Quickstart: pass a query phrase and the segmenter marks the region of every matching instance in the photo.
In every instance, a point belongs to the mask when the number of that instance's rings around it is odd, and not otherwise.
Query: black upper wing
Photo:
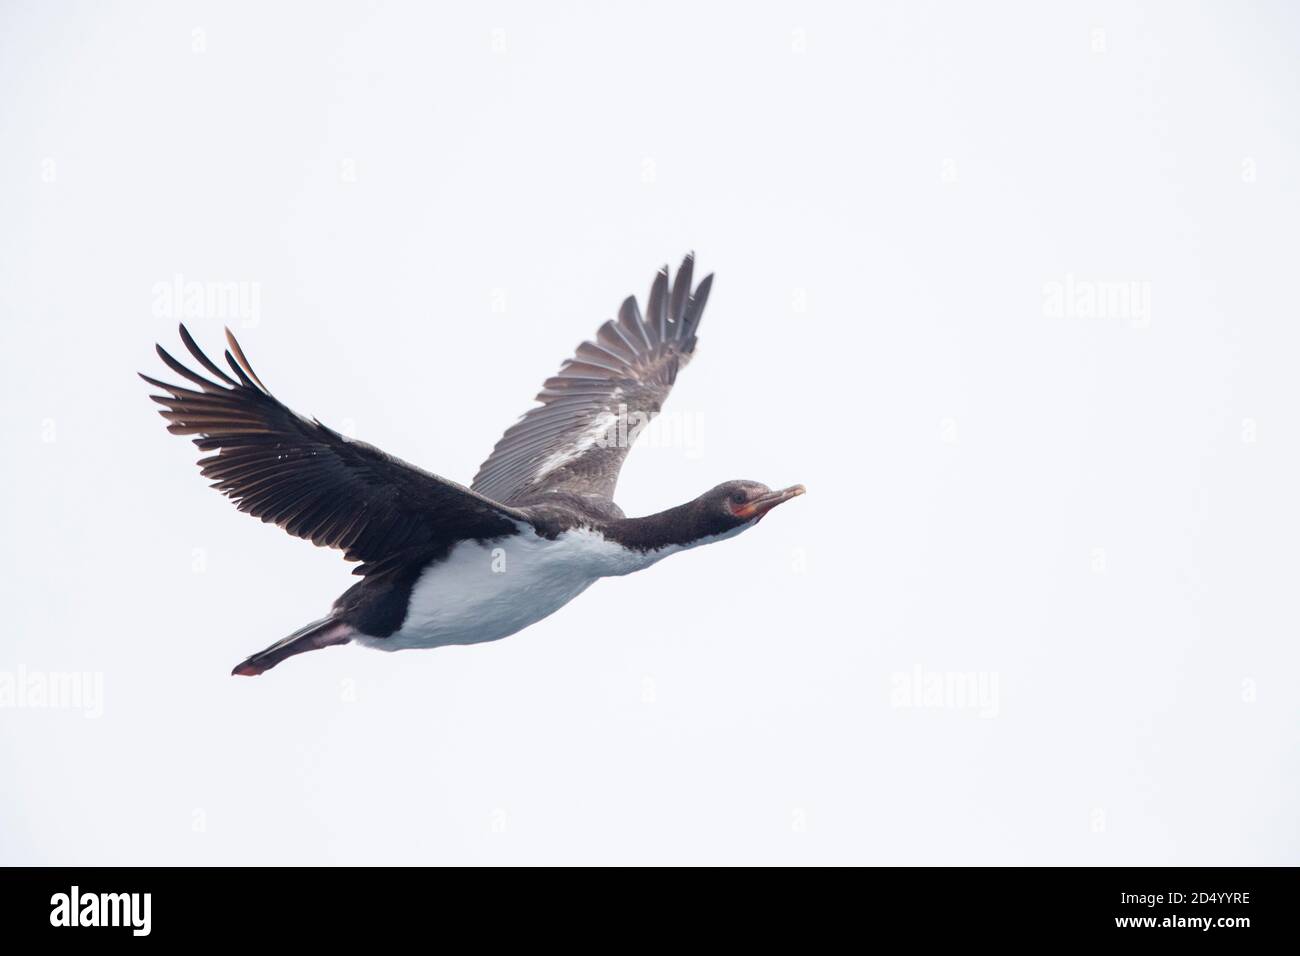
[[[612,500],[620,469],[637,434],[651,416],[659,412],[672,387],[679,369],[689,361],[696,344],[696,332],[713,280],[709,274],[692,293],[693,255],[687,255],[670,288],[667,266],[660,270],[652,285],[644,318],[634,297],[625,299],[617,319],[604,322],[593,341],[583,342],[555,375],[546,381],[535,406],[506,431],[474,479],[471,489],[495,500],[515,504],[537,500],[554,491]]]
[[[232,378],[201,351],[182,324],[180,338],[194,358],[215,380],[196,374],[158,346],[158,355],[174,372],[198,386],[199,390],[172,385],[147,376],[140,377],[169,394],[150,396],[161,405],[172,433],[194,436],[193,441],[203,452],[215,452],[199,461],[203,473],[242,510],[321,546],[340,548],[347,559],[368,562],[355,572],[365,574],[369,565],[413,548],[441,549],[459,540],[516,534],[524,515],[461,486],[412,466],[368,444],[349,439],[314,420],[305,419],[276,400],[258,378],[228,329],[226,360],[236,377]]]

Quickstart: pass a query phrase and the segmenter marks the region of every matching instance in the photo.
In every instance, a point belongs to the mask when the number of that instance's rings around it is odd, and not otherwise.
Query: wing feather
[[[582,342],[556,375],[545,380],[536,405],[507,430],[473,480],[472,489],[490,498],[513,505],[539,501],[556,492],[611,499],[628,449],[619,426],[621,415],[631,422],[642,422],[660,411],[680,370],[693,356],[698,325],[713,280],[710,274],[692,291],[694,255],[687,255],[671,284],[666,266],[654,277],[644,316],[634,296],[623,300],[616,317],[601,324],[593,341]]]
[[[492,538],[517,533],[526,516],[515,509],[397,459],[372,446],[348,438],[320,423],[300,416],[275,399],[257,375],[235,337],[227,330],[226,360],[234,374],[233,378],[205,355],[183,324],[179,333],[184,346],[212,379],[192,371],[158,345],[158,356],[174,372],[201,390],[178,386],[141,374],[142,379],[165,394],[151,396],[172,433],[188,435],[206,455],[198,461],[202,474],[240,509],[318,545],[342,549],[347,559],[364,562],[359,573],[405,549],[441,550],[460,540]]]

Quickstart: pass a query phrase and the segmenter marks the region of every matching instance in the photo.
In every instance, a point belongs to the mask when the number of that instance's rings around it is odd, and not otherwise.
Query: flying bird
[[[732,537],[757,524],[775,506],[804,493],[802,484],[776,490],[747,479],[724,482],[687,503],[644,517],[629,517],[612,501],[619,472],[640,424],[659,412],[681,368],[691,360],[713,275],[692,288],[693,256],[688,254],[671,283],[666,265],[653,280],[644,315],[633,296],[545,382],[535,405],[504,433],[468,488],[412,465],[294,412],[277,400],[255,372],[228,328],[227,372],[203,353],[183,324],[179,338],[207,376],[184,365],[158,345],[160,360],[197,390],[140,375],[165,395],[151,395],[172,433],[190,436],[205,456],[198,461],[203,475],[243,511],[321,546],[340,549],[361,579],[337,599],[329,613],[236,665],[233,675],[257,676],[292,655],[351,642],[387,651],[485,642],[504,638],[552,614],[602,577],[627,575],[682,550]]]

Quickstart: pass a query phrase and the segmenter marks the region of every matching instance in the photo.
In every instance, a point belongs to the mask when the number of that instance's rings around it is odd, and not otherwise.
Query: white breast
[[[357,637],[359,642],[379,649],[394,650],[477,643],[504,638],[555,612],[603,576],[626,574],[652,564],[669,550],[642,554],[630,551],[586,529],[562,532],[554,541],[539,536],[528,526],[517,535],[487,544],[467,540],[456,545],[446,560],[430,565],[414,585],[406,618],[397,632],[385,638]]]

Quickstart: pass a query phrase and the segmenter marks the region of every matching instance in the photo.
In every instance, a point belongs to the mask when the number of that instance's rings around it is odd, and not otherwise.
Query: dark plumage
[[[227,361],[240,380],[233,380],[202,352],[182,324],[180,338],[197,361],[219,381],[212,381],[189,370],[159,345],[156,352],[173,371],[200,387],[200,392],[140,376],[170,394],[150,397],[165,408],[161,413],[173,434],[191,435],[199,450],[216,453],[198,460],[203,475],[242,510],[321,546],[340,548],[348,560],[379,563],[408,548],[440,547],[464,538],[487,538],[513,532],[520,513],[462,486],[419,469],[362,442],[352,441],[317,421],[304,419],[274,398],[253,371],[234,336],[227,329]],[[368,573],[365,564],[356,573]]]
[[[611,498],[637,426],[659,412],[680,370],[691,358],[712,275],[691,290],[693,257],[687,256],[672,285],[665,267],[653,282],[644,317],[631,296],[624,302],[617,321],[609,320],[545,383],[537,405],[506,431],[468,489],[290,411],[262,383],[228,329],[225,358],[233,377],[201,351],[184,325],[180,339],[207,376],[191,370],[158,345],[161,361],[198,390],[140,376],[167,394],[151,396],[174,434],[190,435],[206,456],[198,461],[203,474],[241,509],[315,544],[340,549],[363,579],[341,596],[328,615],[247,660],[234,672],[256,675],[295,653],[356,640],[387,649],[497,639],[548,614],[601,575],[628,573],[669,553],[754,525],[771,506],[803,492],[800,486],[776,493],[754,482],[729,482],[684,505],[644,518],[626,518]],[[512,577],[486,578],[468,558],[461,546],[498,544],[514,539],[525,566]]]

